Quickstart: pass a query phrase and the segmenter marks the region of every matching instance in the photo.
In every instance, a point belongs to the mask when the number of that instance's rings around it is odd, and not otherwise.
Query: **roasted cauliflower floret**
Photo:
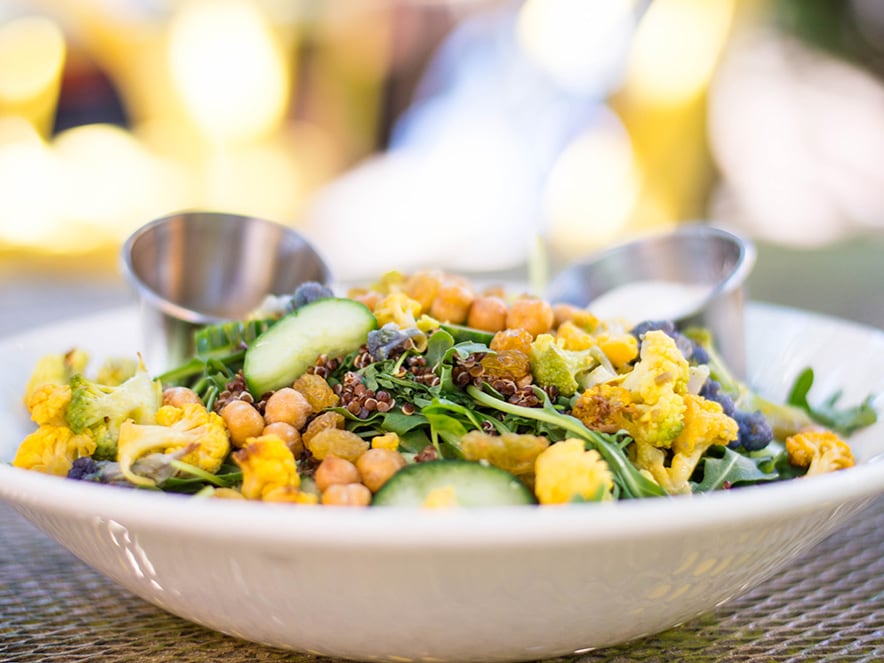
[[[89,432],[98,445],[95,454],[96,460],[113,459],[117,454],[117,442],[120,428],[124,421],[130,419],[139,424],[150,424],[154,422],[156,412],[162,404],[162,386],[158,380],[152,380],[142,363],[135,375],[117,386],[104,385],[86,378],[79,373],[70,379],[71,399],[66,411],[67,425],[77,434]]]
[[[683,429],[671,445],[671,456],[662,449],[637,440],[635,447],[635,462],[638,469],[648,471],[657,483],[672,495],[691,492],[689,481],[701,458],[712,445],[726,446],[739,437],[739,427],[736,421],[724,413],[720,404],[692,394],[686,394],[684,398],[685,408]]]
[[[122,472],[132,484],[149,487],[155,485],[155,481],[151,478],[136,474],[133,470],[133,464],[140,458],[152,453],[167,453],[182,452],[181,461],[211,473],[217,472],[230,449],[228,432],[223,420],[219,415],[208,411],[202,404],[187,404],[182,407],[164,406],[157,411],[156,424],[139,424],[129,419],[121,425],[118,446],[118,461]]]
[[[244,497],[255,500],[278,497],[280,489],[299,489],[300,480],[294,455],[282,439],[275,435],[270,434],[248,439],[241,449],[235,452],[231,457],[242,470],[243,478],[241,490]]]
[[[542,504],[561,504],[577,501],[598,501],[611,499],[614,483],[612,474],[607,464],[595,450],[586,450],[583,442],[577,439],[570,438],[552,445],[538,455],[535,464],[535,477],[534,488],[538,501]]]
[[[555,387],[563,395],[568,396],[574,394],[580,386],[579,380],[582,375],[587,373],[597,365],[597,359],[593,356],[591,348],[583,350],[567,350],[556,341],[555,337],[550,334],[539,334],[531,344],[529,354],[531,370],[536,384],[543,387]]]
[[[44,424],[25,438],[19,447],[13,461],[13,466],[63,477],[67,475],[76,459],[92,455],[95,450],[95,442],[89,434],[75,434],[66,426]]]
[[[416,300],[412,299],[402,292],[395,292],[386,296],[375,309],[374,312],[379,328],[391,322],[401,329],[417,328],[417,320],[422,311],[421,303]]]
[[[66,384],[60,384],[47,382],[30,392],[25,404],[34,423],[40,425],[67,426],[66,419],[66,411],[71,399],[71,388]]]
[[[786,450],[790,463],[796,466],[808,468],[806,474],[808,476],[840,470],[853,466],[855,462],[850,446],[836,434],[827,430],[808,430],[788,437],[785,441]]]

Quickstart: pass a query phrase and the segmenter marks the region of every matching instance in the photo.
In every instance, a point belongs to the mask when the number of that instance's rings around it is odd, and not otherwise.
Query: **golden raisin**
[[[339,399],[325,379],[318,375],[309,373],[305,373],[293,383],[292,388],[301,393],[309,403],[314,413],[319,412],[327,408],[338,406]]]
[[[492,351],[499,352],[506,350],[517,350],[526,355],[529,354],[533,338],[530,333],[523,329],[515,328],[503,330],[495,334],[489,346]]]
[[[345,417],[337,412],[325,412],[320,414],[311,420],[301,435],[303,444],[309,447],[309,442],[315,435],[324,430],[333,428],[344,429]]]
[[[322,460],[331,454],[352,462],[356,461],[369,447],[369,443],[354,433],[346,430],[334,428],[329,428],[319,432],[304,443],[316,459]]]
[[[480,362],[486,376],[490,378],[506,378],[517,381],[526,376],[530,373],[530,361],[527,355],[518,350],[502,350],[494,354],[488,354]]]
[[[471,431],[461,438],[462,451],[466,459],[477,461],[484,460],[515,475],[523,475],[533,472],[536,457],[549,446],[549,440],[545,437],[526,434],[506,433],[502,435],[494,435],[485,433],[481,431]]]

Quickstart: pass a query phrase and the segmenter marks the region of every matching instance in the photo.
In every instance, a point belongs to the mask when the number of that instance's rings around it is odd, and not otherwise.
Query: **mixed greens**
[[[78,350],[42,358],[26,390],[25,403],[38,429],[22,442],[13,465],[76,479],[171,492],[305,504],[448,507],[514,504],[553,504],[659,497],[735,488],[842,469],[855,463],[845,437],[877,420],[870,398],[852,407],[839,408],[840,393],[812,406],[808,398],[815,378],[810,367],[799,375],[786,403],[773,403],[733,376],[704,329],[678,329],[671,321],[598,320],[591,311],[497,291],[481,293],[461,278],[428,270],[407,276],[391,272],[371,287],[339,297],[317,283],[304,284],[290,297],[275,297],[248,319],[206,327],[196,334],[192,359],[156,377],[139,361],[112,359],[94,378],[86,377],[86,355]]]

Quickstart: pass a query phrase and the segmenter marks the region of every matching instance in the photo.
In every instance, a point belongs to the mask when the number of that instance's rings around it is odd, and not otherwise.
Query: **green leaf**
[[[418,413],[407,415],[399,411],[391,411],[383,415],[381,426],[384,430],[395,433],[401,437],[413,430],[429,424],[428,420],[422,414]]]
[[[873,406],[873,398],[870,394],[858,405],[839,408],[838,403],[842,394],[840,390],[831,395],[818,406],[813,406],[809,401],[808,397],[814,382],[814,373],[812,368],[807,368],[796,377],[787,399],[787,404],[802,408],[816,422],[838,433],[848,436],[857,430],[873,424],[877,421],[877,413]]]
[[[430,336],[426,352],[426,357],[427,365],[436,369],[448,352],[455,344],[454,338],[447,332],[443,330],[438,330]]]
[[[703,461],[703,481],[693,486],[693,492],[707,492],[737,485],[751,484],[776,480],[780,478],[778,472],[766,472],[761,469],[761,465],[769,461],[771,457],[749,457],[727,447],[717,446],[709,450]]]

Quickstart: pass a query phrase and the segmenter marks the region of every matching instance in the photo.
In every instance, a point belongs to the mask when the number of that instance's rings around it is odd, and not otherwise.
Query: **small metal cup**
[[[143,353],[152,371],[157,372],[178,365],[193,354],[193,333],[203,325],[243,318],[261,304],[267,295],[292,293],[300,283],[312,281],[328,284],[331,276],[325,261],[303,236],[291,228],[258,218],[218,212],[188,211],[155,220],[138,229],[124,242],[121,252],[122,271],[135,291],[140,303],[143,334]]]
[[[706,224],[686,224],[671,232],[637,240],[595,254],[564,268],[552,281],[547,293],[548,300],[592,307],[593,300],[618,287],[642,281],[663,281],[710,287],[707,294],[697,305],[672,318],[679,328],[702,326],[710,330],[719,353],[736,375],[745,376],[744,283],[755,262],[755,247],[747,240]]]

